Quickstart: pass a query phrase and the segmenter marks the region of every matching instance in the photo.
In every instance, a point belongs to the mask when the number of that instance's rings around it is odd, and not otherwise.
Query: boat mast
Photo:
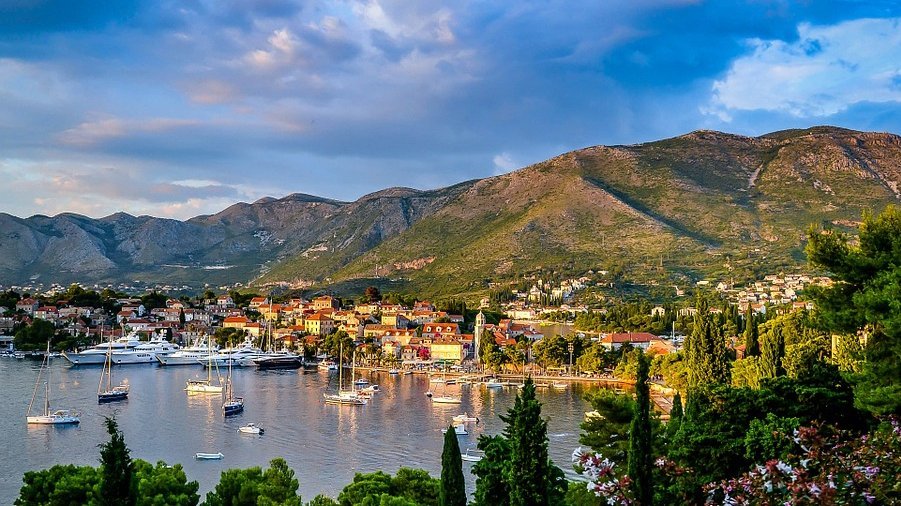
[[[46,385],[45,410],[44,415],[49,417],[50,411],[50,384],[52,371],[50,367],[50,340],[48,340],[47,351],[44,359],[47,365],[47,380]]]

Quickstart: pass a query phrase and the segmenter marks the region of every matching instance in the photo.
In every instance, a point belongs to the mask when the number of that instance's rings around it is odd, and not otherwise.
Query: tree
[[[118,505],[130,506],[136,504],[136,496],[132,484],[134,473],[134,464],[131,459],[130,452],[125,443],[123,434],[119,431],[115,418],[106,418],[105,421],[110,438],[109,442],[100,445],[101,479],[98,499],[100,504],[113,506]]]
[[[185,472],[180,464],[170,466],[161,461],[154,466],[144,460],[136,459],[134,463],[134,480],[137,484],[137,506],[155,506],[159,505],[184,506],[196,506],[200,498],[198,493],[199,485],[197,481],[188,482]]]
[[[353,482],[345,487],[338,496],[338,501],[341,506],[350,506],[362,504],[380,505],[384,502],[388,504],[407,504],[407,502],[428,506],[438,505],[440,489],[439,481],[433,478],[424,470],[405,468],[400,468],[394,478],[381,471],[370,473],[357,473],[354,477]],[[404,499],[400,503],[394,499]]]
[[[339,503],[327,496],[321,494],[316,496],[310,501],[304,506],[339,506]]]
[[[55,327],[53,323],[36,317],[31,324],[20,329],[15,333],[14,342],[16,349],[25,350],[41,350],[46,348],[47,342],[53,338],[55,331]]]
[[[220,479],[214,490],[208,493],[206,497],[205,506],[271,506],[278,505],[301,506],[301,498],[297,495],[298,481],[294,476],[294,471],[290,469],[284,459],[277,458],[270,461],[270,466],[264,473],[260,467],[254,467],[247,469],[230,469],[222,472]]]
[[[382,300],[382,296],[379,289],[374,286],[369,286],[365,289],[363,297],[363,302],[377,302]]]
[[[465,506],[467,501],[460,449],[455,430],[451,425],[445,434],[442,458],[441,484],[439,502],[440,506]]]
[[[476,485],[473,506],[506,506],[510,504],[510,487],[507,481],[509,464],[510,445],[506,438],[500,435],[492,436],[483,434],[479,438],[477,447],[484,453],[482,460],[475,464],[472,469],[472,473],[476,476]]]
[[[667,438],[671,441],[681,426],[683,417],[683,409],[681,395],[677,392],[673,398],[669,421],[667,422],[666,429]]]
[[[96,490],[99,486],[101,477],[96,468],[89,466],[57,465],[45,470],[25,472],[23,479],[23,485],[20,490],[19,497],[14,501],[14,506],[76,505],[96,504]]]
[[[650,397],[648,381],[649,369],[649,358],[642,353],[638,358],[638,366],[636,384],[636,407],[630,428],[628,468],[628,474],[632,480],[632,485],[635,496],[639,503],[643,505],[650,505],[653,497],[653,491],[651,474],[653,467],[652,441],[653,437],[650,416]]]
[[[765,419],[752,420],[744,439],[745,447],[745,456],[750,462],[761,463],[774,459],[784,460],[788,455],[789,451],[793,449],[792,438],[794,432],[800,425],[800,420],[796,418],[780,417],[768,412]]]
[[[715,320],[715,315],[709,312],[706,302],[701,300],[698,305],[698,311],[694,318],[693,328],[684,345],[686,367],[689,372],[689,389],[710,384],[724,384],[729,382],[729,364],[725,342],[721,329]]]
[[[782,359],[784,355],[785,344],[781,328],[774,325],[766,331],[762,337],[761,344],[761,351],[759,363],[760,378],[774,378],[785,373],[782,364]]]
[[[749,303],[746,315],[745,342],[745,356],[748,357],[760,355],[759,340],[759,331],[754,314]]]
[[[580,437],[580,443],[588,446],[595,451],[614,462],[625,462],[628,453],[629,443],[628,437],[630,424],[636,411],[636,404],[631,395],[616,394],[613,390],[602,389],[597,393],[587,398],[598,416],[588,416],[581,424],[582,433]]]
[[[890,204],[877,216],[865,212],[855,245],[848,235],[832,230],[813,228],[809,230],[806,251],[811,265],[829,271],[834,282],[832,286],[810,290],[816,302],[824,329],[837,333],[854,334],[860,332],[865,338],[865,361],[861,367],[861,373],[855,377],[855,395],[857,405],[875,414],[881,415],[901,413],[901,319],[901,305],[896,294],[901,293],[901,210]]]
[[[555,467],[548,456],[547,421],[541,418],[541,404],[535,399],[535,385],[529,376],[506,416],[501,414],[501,420],[507,424],[503,434],[510,443],[510,463],[506,477],[510,490],[509,502],[512,506],[529,505],[540,506],[550,504],[563,495],[566,486],[554,480],[561,473],[552,471]]]

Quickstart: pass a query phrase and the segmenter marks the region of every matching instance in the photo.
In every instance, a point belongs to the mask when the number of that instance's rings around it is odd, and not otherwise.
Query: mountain
[[[484,291],[489,283],[528,274],[579,275],[590,270],[610,272],[612,277],[654,283],[683,283],[709,276],[745,278],[803,264],[803,235],[809,224],[832,224],[852,230],[863,212],[901,201],[901,137],[885,133],[863,133],[827,126],[748,137],[701,130],[675,138],[636,145],[587,147],[507,174],[429,191],[393,187],[347,203],[300,194],[234,205],[217,214],[180,221],[119,213],[96,220],[73,214],[19,218],[0,213],[0,282],[8,283],[33,277],[46,282],[133,280],[223,283],[256,279],[258,283],[286,282],[297,287],[341,283],[354,287],[390,283],[425,294],[453,294]]]

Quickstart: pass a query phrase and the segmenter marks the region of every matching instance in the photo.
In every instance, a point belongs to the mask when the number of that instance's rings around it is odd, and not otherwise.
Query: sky
[[[828,124],[861,130],[901,132],[901,1],[517,0],[513,1],[353,0],[322,1],[250,0],[3,0],[0,4],[0,211],[23,217],[73,212],[95,217],[124,212],[182,219],[217,212],[236,202],[304,193],[346,201],[392,186],[428,189],[505,173],[584,146],[644,143],[704,128],[754,136],[778,130]]]

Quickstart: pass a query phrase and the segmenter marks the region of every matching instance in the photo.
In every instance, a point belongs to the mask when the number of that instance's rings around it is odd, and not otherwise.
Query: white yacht
[[[180,347],[176,344],[166,341],[165,338],[158,336],[129,350],[121,351],[113,351],[111,355],[111,362],[116,365],[158,363],[157,357],[171,354],[179,351]]]
[[[157,361],[162,365],[166,366],[189,365],[199,365],[200,358],[205,364],[210,352],[218,352],[218,346],[214,345],[211,349],[205,338],[201,338],[191,346],[183,348],[170,354],[156,356]]]
[[[269,355],[259,348],[253,345],[252,339],[247,339],[238,347],[226,349],[214,354],[210,357],[199,358],[197,362],[208,367],[214,366],[225,367],[229,365],[236,367],[252,366],[254,358],[259,358]]]
[[[74,365],[84,365],[89,364],[102,365],[106,360],[106,356],[109,350],[114,354],[118,352],[130,351],[142,344],[137,335],[133,333],[111,342],[102,343],[86,349],[80,352],[63,352],[63,356]]]

